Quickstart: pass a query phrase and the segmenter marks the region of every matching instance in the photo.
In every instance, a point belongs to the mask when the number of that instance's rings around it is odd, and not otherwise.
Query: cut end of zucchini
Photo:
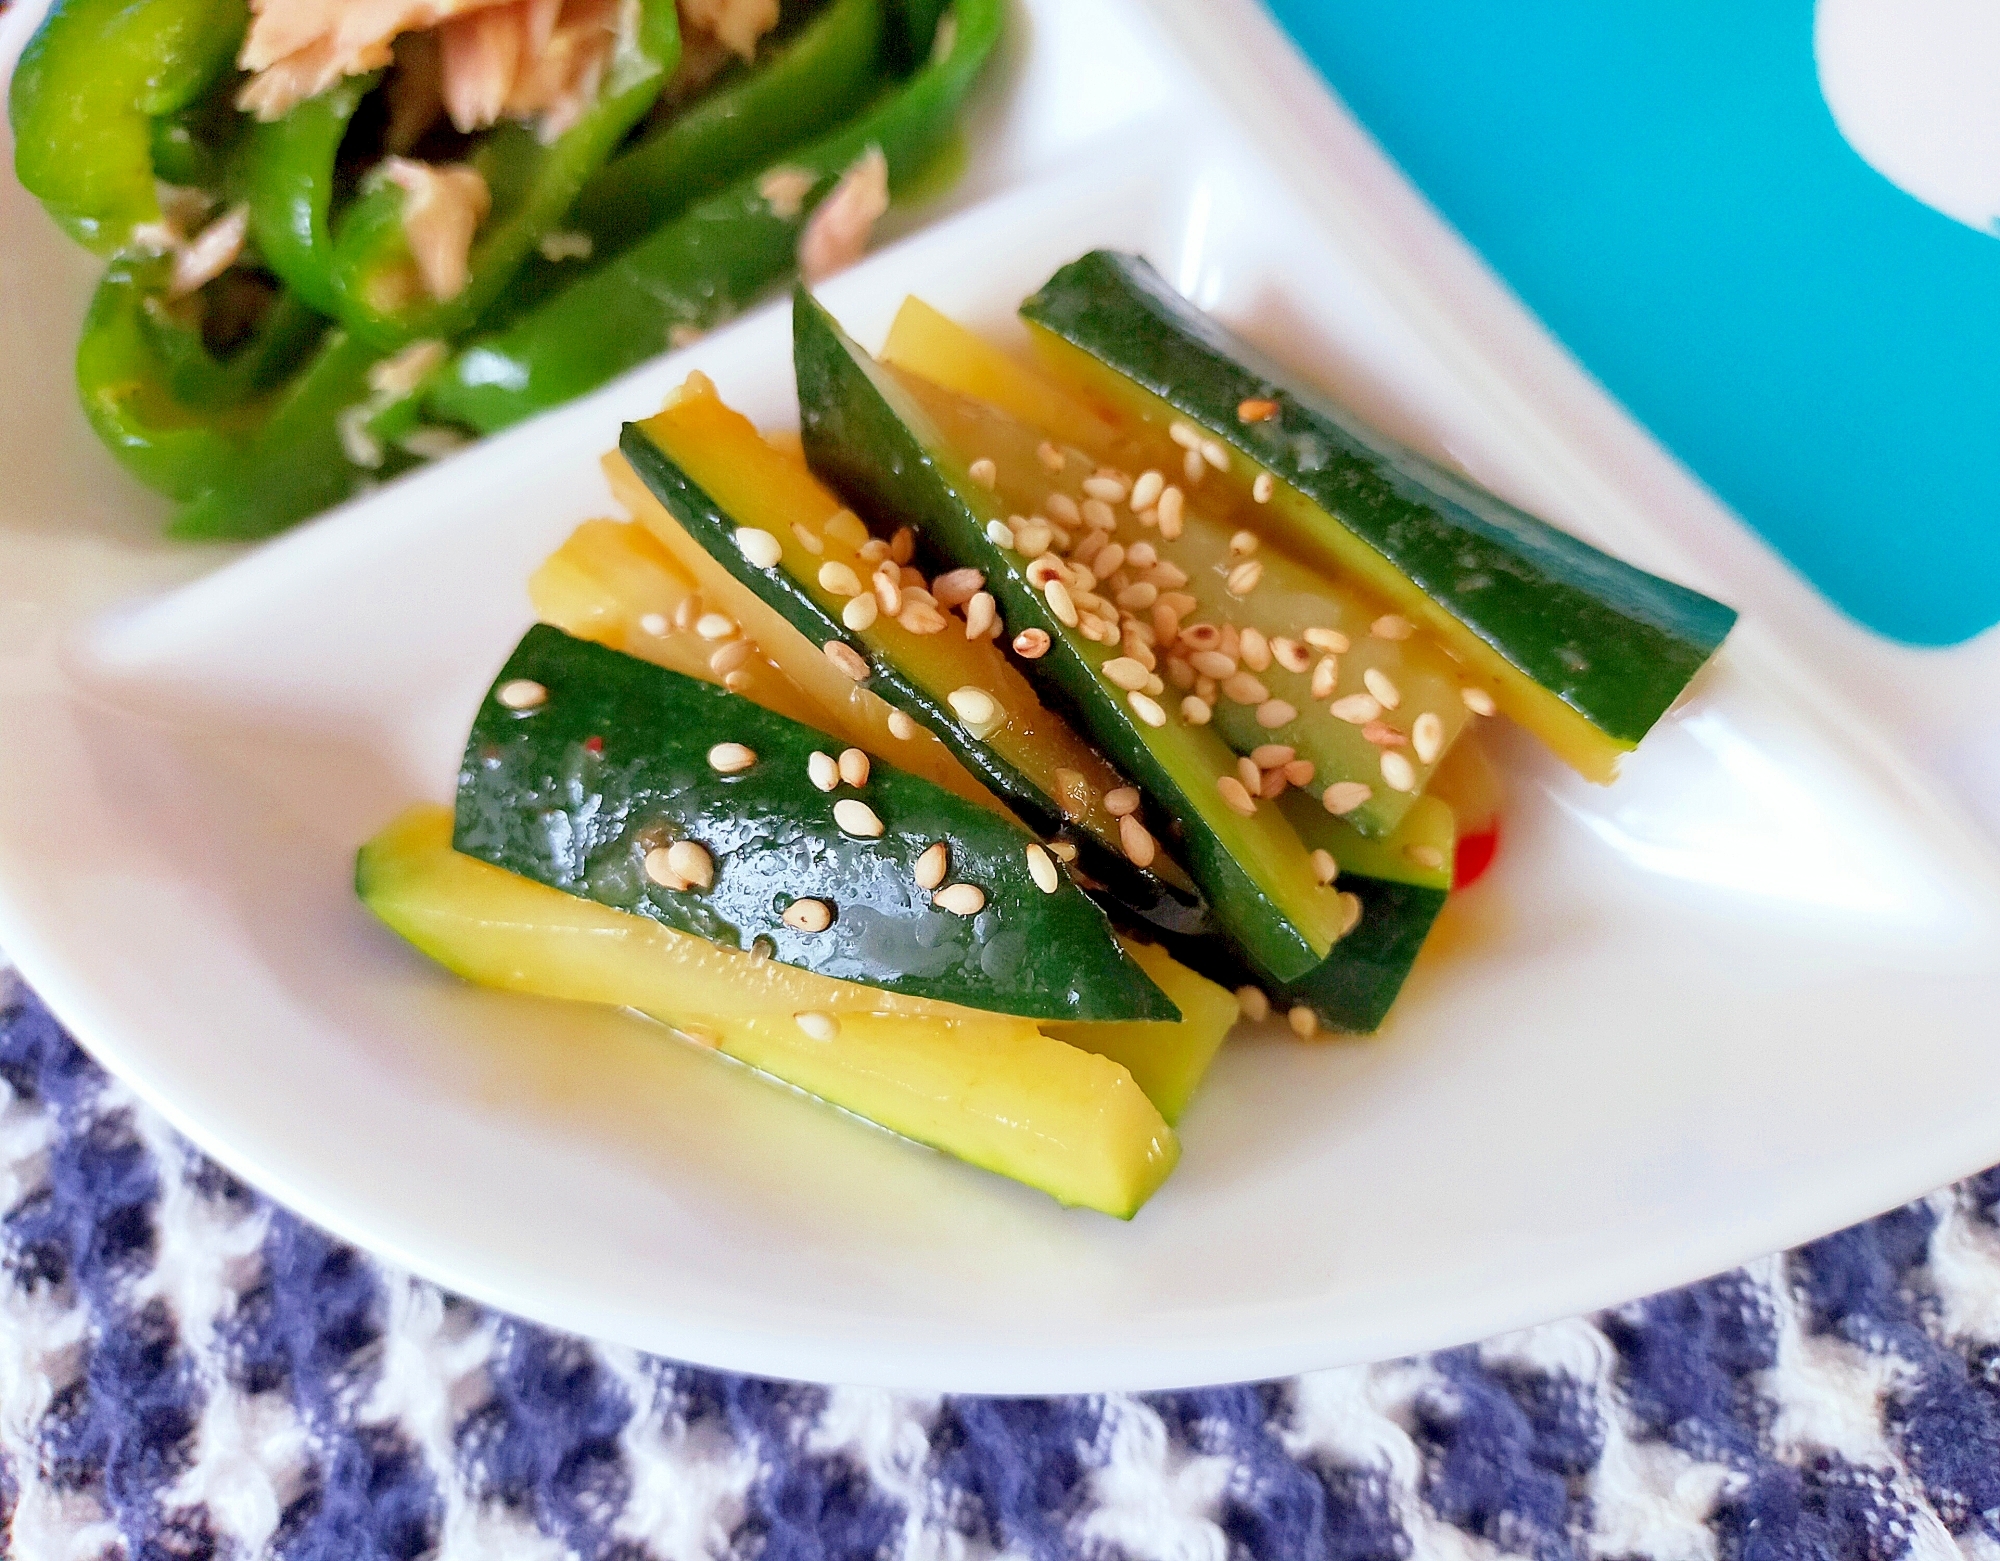
[[[1440,637],[1499,706],[1592,780],[1607,781],[1725,638],[1737,615],[1721,603],[1616,560],[1375,433],[1284,372],[1185,301],[1140,257],[1097,250],[1064,267],[1021,307],[1033,335],[1055,371],[1157,431],[1188,436],[1214,456],[1212,480],[1246,493],[1263,486],[1265,531],[1305,561],[1348,571]]]

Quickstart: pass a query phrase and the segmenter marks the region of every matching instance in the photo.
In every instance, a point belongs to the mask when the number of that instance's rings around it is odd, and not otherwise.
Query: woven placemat
[[[872,1558],[1099,1557],[1135,1561],[1368,1561],[1379,1558],[2000,1558],[2000,1171],[1806,1247],[1668,1295],[1432,1356],[1249,1386],[1155,1395],[1012,1400],[932,1397],[731,1377],[552,1332],[470,1304],[333,1240],[220,1172],[91,1062],[26,989],[0,971],[0,1490],[12,1555],[24,1558],[469,1558],[478,1561]]]

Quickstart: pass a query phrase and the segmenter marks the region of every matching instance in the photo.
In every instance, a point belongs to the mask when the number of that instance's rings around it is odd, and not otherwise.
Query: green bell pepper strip
[[[190,500],[218,482],[237,460],[242,444],[264,419],[272,398],[324,329],[324,322],[298,301],[284,294],[273,305],[249,341],[225,361],[211,356],[198,332],[163,295],[172,262],[161,256],[129,254],[114,258],[95,292],[78,346],[76,372],[81,404],[95,432],[125,467],[143,483],[178,500]]]
[[[606,259],[698,200],[716,193],[806,138],[825,133],[862,108],[880,86],[879,65],[883,41],[882,0],[834,0],[799,32],[742,75],[712,91],[602,167],[585,186],[564,226],[590,235],[596,255]]]
[[[763,61],[725,81],[600,169],[585,187],[562,226],[590,238],[591,254],[568,261],[531,257],[480,325],[487,330],[502,329],[634,244],[697,201],[714,194],[803,140],[829,132],[880,91],[884,0],[835,0]]]
[[[345,79],[313,98],[298,104],[277,120],[253,125],[244,148],[240,175],[249,208],[251,232],[265,263],[290,289],[322,313],[333,317],[340,303],[333,281],[332,209],[337,154],[356,111],[381,80],[380,72]]]
[[[136,228],[161,219],[155,187],[154,122],[191,106],[230,68],[248,22],[243,0],[57,0],[21,55],[10,89],[9,110],[18,179],[75,239],[106,256],[125,246]]]
[[[545,146],[527,126],[505,122],[482,135],[469,161],[487,180],[494,206],[473,241],[467,283],[452,299],[431,300],[418,281],[401,220],[403,193],[386,179],[374,178],[339,221],[333,247],[333,282],[340,320],[354,335],[386,350],[423,338],[453,339],[468,330],[494,303],[546,233],[559,224],[591,174],[603,164],[652,105],[679,60],[680,42],[675,0],[640,0],[637,30],[619,43],[598,99],[570,129]]]
[[[814,208],[871,146],[885,155],[892,193],[921,174],[928,159],[950,143],[955,112],[978,75],[1002,31],[1003,0],[957,0],[929,62],[850,125],[782,160],[812,180],[796,209],[776,210],[760,190],[761,173],[699,204],[501,332],[473,339],[447,367],[428,395],[431,415],[484,432],[495,431],[582,394],[673,345],[677,333],[704,330],[730,317],[794,271],[799,238]]]
[[[332,330],[310,364],[293,379],[256,424],[239,439],[237,449],[209,487],[185,505],[169,526],[171,536],[196,540],[248,540],[267,536],[354,496],[416,464],[415,458],[384,442],[377,464],[359,464],[351,457],[345,420],[373,402],[368,374],[383,354],[349,332]]]

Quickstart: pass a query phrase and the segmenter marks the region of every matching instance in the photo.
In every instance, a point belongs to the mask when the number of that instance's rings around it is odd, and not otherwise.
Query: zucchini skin
[[[1064,835],[1077,846],[1082,871],[1108,889],[1119,908],[1162,930],[1186,933],[1205,931],[1209,921],[1205,904],[1192,888],[1181,894],[1162,879],[1112,854],[1084,830],[1073,829],[1055,799],[987,744],[974,740],[948,706],[889,659],[863,648],[871,672],[865,686],[936,734],[953,755],[1030,829],[1046,838]],[[816,646],[849,639],[846,630],[785,569],[756,569],[732,540],[739,521],[731,517],[649,437],[643,425],[627,423],[621,432],[620,449],[642,482],[721,567],[767,603]]]
[[[472,724],[459,779],[453,849],[527,878],[732,948],[765,947],[777,961],[886,990],[1036,1019],[1178,1018],[1176,1007],[1118,947],[1100,910],[1072,883],[1046,895],[1034,885],[1023,850],[1032,838],[998,815],[877,760],[864,786],[823,795],[808,782],[807,756],[839,746],[824,735],[718,688],[539,624],[516,647]],[[952,879],[984,890],[986,910],[966,918],[935,907],[913,879],[914,860],[935,840],[950,846]],[[711,888],[675,891],[651,880],[643,864],[649,850],[679,840],[700,842],[714,861]],[[863,800],[886,827],[880,839],[851,837],[834,821],[835,804]],[[780,918],[791,901],[810,896],[834,908],[833,928],[797,931]],[[719,743],[746,744],[756,761],[739,773],[717,773],[707,755]],[[540,686],[544,696],[524,710],[503,703],[499,690],[520,681]]]
[[[982,518],[967,495],[971,479],[952,476],[953,459],[890,374],[853,343],[802,286],[794,291],[794,357],[804,448],[814,472],[866,518],[913,523],[927,546],[957,565],[981,568],[1009,626],[1042,626],[1052,637],[1049,651],[1031,664],[1031,674],[1051,704],[1074,721],[1152,802],[1162,835],[1182,857],[1220,925],[1272,979],[1296,979],[1322,963],[1336,934],[1338,917],[1315,902],[1305,850],[1288,824],[1275,818],[1208,820],[1201,810],[1226,811],[1208,801],[1218,777],[1234,762],[1217,736],[1180,725],[1162,729],[1185,749],[1214,762],[1205,774],[1177,773],[1156,754],[1033,587],[1022,577],[1020,562],[985,538]],[[1244,862],[1261,852],[1276,864],[1263,879]],[[1304,881],[1299,891],[1282,876],[1291,871]],[[1295,915],[1281,897],[1308,908]]]
[[[1636,746],[1721,643],[1738,617],[1732,608],[1610,557],[1374,432],[1288,376],[1184,299],[1141,257],[1097,250],[1065,266],[1020,307],[1024,320],[1101,364],[1267,470],[1372,552],[1478,640],[1621,750]],[[1237,408],[1254,399],[1275,402],[1278,411],[1261,421],[1243,422]]]

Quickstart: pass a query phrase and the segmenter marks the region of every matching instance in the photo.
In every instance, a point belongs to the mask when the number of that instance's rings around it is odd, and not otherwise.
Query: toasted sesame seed
[[[841,621],[846,628],[854,632],[863,632],[875,623],[880,613],[878,601],[873,594],[863,593],[850,597],[843,606],[841,612]]]
[[[739,639],[724,644],[710,656],[709,669],[719,677],[739,669],[749,660],[755,648],[749,640]]]
[[[1375,637],[1389,642],[1409,640],[1415,629],[1408,619],[1399,614],[1390,613],[1380,616],[1370,624],[1370,633]]]
[[[833,811],[836,824],[845,832],[854,836],[869,838],[879,838],[885,833],[885,827],[872,808],[866,803],[854,798],[843,798],[835,803]]]
[[[714,865],[712,857],[705,847],[694,841],[680,840],[672,843],[667,849],[667,865],[671,872],[693,887],[707,888],[712,886],[714,879]]]
[[[954,714],[975,736],[983,739],[1001,724],[1004,713],[998,701],[988,691],[972,686],[964,686],[952,691],[947,697]]]
[[[1249,398],[1240,402],[1237,411],[1238,421],[1245,423],[1256,423],[1270,420],[1278,415],[1280,409],[1277,401],[1266,398]]]
[[[871,567],[891,560],[889,544],[881,539],[871,537],[857,549],[857,558]]]
[[[1282,768],[1289,783],[1302,788],[1310,784],[1315,774],[1315,766],[1312,760],[1298,758],[1287,762]]]
[[[740,743],[726,742],[712,746],[707,755],[707,761],[712,769],[724,774],[740,773],[752,767],[757,761],[757,754],[750,748]]]
[[[1330,885],[1336,881],[1339,873],[1338,863],[1331,853],[1323,849],[1313,849],[1311,856],[1316,881],[1323,886]]]
[[[1181,642],[1191,653],[1216,649],[1220,645],[1222,637],[1220,629],[1212,623],[1198,622],[1183,626]]]
[[[1409,758],[1396,749],[1391,748],[1383,750],[1380,760],[1381,773],[1385,782],[1394,790],[1407,793],[1415,789],[1417,781],[1414,767]]]
[[[1159,593],[1158,587],[1149,582],[1139,581],[1120,589],[1115,598],[1116,606],[1128,611],[1141,611],[1151,608],[1156,604]]]
[[[1343,910],[1343,920],[1337,936],[1344,937],[1351,933],[1362,919],[1363,911],[1362,901],[1356,894],[1344,890],[1340,895],[1340,900]]]
[[[1372,799],[1373,791],[1367,784],[1353,781],[1343,781],[1330,784],[1322,794],[1322,802],[1327,812],[1335,816],[1344,816],[1354,811]]]
[[[1245,558],[1256,552],[1259,546],[1259,539],[1256,534],[1246,530],[1239,530],[1229,538],[1228,549],[1232,557]]]
[[[1044,468],[1053,473],[1060,473],[1066,465],[1066,459],[1062,451],[1052,441],[1044,440],[1037,447],[1037,459]]]
[[[1111,542],[1095,552],[1088,561],[1093,574],[1101,581],[1108,580],[1119,572],[1125,561],[1125,550],[1121,543]]]
[[[1073,526],[1081,523],[1080,511],[1075,500],[1065,493],[1053,492],[1045,498],[1044,507],[1057,520]]]
[[[821,588],[835,595],[850,598],[861,594],[863,586],[854,569],[844,562],[829,560],[821,565],[817,573],[817,581]]]
[[[1470,685],[1461,688],[1461,698],[1467,709],[1480,716],[1490,716],[1494,714],[1497,707],[1491,695],[1484,689]]]
[[[1163,474],[1156,469],[1148,469],[1142,473],[1132,486],[1129,498],[1129,506],[1135,512],[1151,509],[1155,506],[1164,490],[1165,482]]]
[[[1151,696],[1143,692],[1134,691],[1127,694],[1128,704],[1146,725],[1156,728],[1164,726],[1167,718],[1164,708]]]
[[[959,607],[970,601],[985,585],[985,576],[982,570],[968,567],[952,570],[937,576],[930,588],[937,603],[944,607]]]
[[[1234,677],[1240,669],[1236,659],[1218,650],[1205,649],[1195,651],[1189,659],[1192,666],[1200,675],[1221,679]]]
[[[1205,700],[1196,695],[1191,694],[1182,699],[1180,709],[1184,721],[1189,725],[1200,726],[1208,724],[1212,718],[1213,712],[1212,706]]]
[[[1031,560],[1024,573],[1029,584],[1037,589],[1045,589],[1050,581],[1064,579],[1065,565],[1054,554],[1045,552]]]
[[[985,533],[988,541],[995,546],[1003,549],[1012,550],[1016,544],[1016,536],[1013,528],[1001,520],[993,519],[986,522]]]
[[[1060,579],[1050,578],[1044,588],[1044,595],[1050,609],[1061,622],[1070,627],[1076,627],[1079,621],[1078,612],[1067,588]]]
[[[1201,440],[1201,434],[1193,425],[1181,420],[1175,420],[1169,424],[1168,433],[1173,442],[1185,449],[1197,450]]]
[[[870,587],[882,613],[891,617],[899,617],[905,606],[905,593],[894,565],[889,563],[887,573],[878,572],[871,578]]]
[[[1185,500],[1182,491],[1176,486],[1168,485],[1162,492],[1155,508],[1162,537],[1171,541],[1180,537],[1184,524]]]
[[[1149,675],[1147,668],[1136,659],[1121,656],[1105,662],[1102,669],[1104,677],[1122,689],[1130,691],[1143,689],[1146,685]]]
[[[1240,598],[1249,595],[1260,583],[1263,573],[1263,563],[1252,557],[1236,565],[1229,572],[1225,581],[1227,591],[1232,595]]]
[[[1012,649],[1024,659],[1035,660],[1046,654],[1051,644],[1050,636],[1041,628],[1029,628],[1018,633],[1012,641]]]
[[[684,891],[689,885],[672,867],[670,846],[657,846],[648,851],[643,860],[643,869],[647,878],[653,883],[674,891]]]
[[[720,612],[710,612],[702,615],[695,624],[695,631],[700,638],[713,642],[729,639],[739,633],[739,626],[734,619]]]
[[[1286,1015],[1287,1023],[1294,1034],[1301,1039],[1311,1039],[1318,1031],[1320,1022],[1317,1013],[1307,1005],[1301,1004],[1292,1007]]]
[[[1199,485],[1205,478],[1206,470],[1200,449],[1189,449],[1183,458],[1183,479],[1191,486]]]
[[[1261,472],[1254,478],[1252,486],[1252,496],[1255,503],[1262,504],[1268,503],[1273,495],[1275,485],[1273,477],[1269,472]]]
[[[1278,663],[1287,670],[1296,673],[1305,673],[1312,664],[1312,651],[1299,641],[1286,637],[1277,637],[1270,642],[1271,654]]]
[[[907,631],[920,636],[942,632],[948,625],[948,621],[938,609],[926,602],[912,600],[907,602],[896,621]]]
[[[1365,740],[1379,747],[1392,748],[1406,746],[1409,740],[1404,733],[1380,719],[1365,723],[1362,728],[1362,735]]]
[[[1262,771],[1252,756],[1238,756],[1236,763],[1238,777],[1242,782],[1246,790],[1255,795],[1260,791],[1262,784]]]
[[[972,480],[989,489],[993,488],[997,482],[997,465],[992,459],[983,457],[973,461],[967,470]]]
[[[1352,646],[1347,635],[1337,630],[1324,627],[1313,627],[1305,630],[1303,637],[1308,644],[1324,651],[1335,654],[1346,653]]]
[[[906,525],[897,529],[890,539],[890,557],[899,564],[908,564],[914,556],[916,537],[914,529]]]
[[[1024,848],[1031,876],[1039,889],[1045,893],[1056,893],[1060,882],[1059,873],[1054,861],[1046,850],[1039,844],[1031,843]]]
[[[1185,692],[1190,690],[1195,686],[1197,675],[1192,667],[1184,658],[1177,656],[1169,656],[1166,664],[1168,680],[1179,690]]]
[[[1212,438],[1203,440],[1200,446],[1200,453],[1205,462],[1219,472],[1225,472],[1229,469],[1230,455],[1228,447],[1218,440]]]
[[[932,904],[938,908],[959,916],[966,917],[977,915],[986,906],[986,896],[983,890],[975,885],[961,882],[952,884],[938,890],[932,895]]]
[[[945,842],[940,841],[932,844],[918,857],[913,869],[913,878],[918,886],[927,891],[933,890],[942,884],[948,872],[949,862],[949,850]]]
[[[834,1015],[821,1011],[809,1010],[796,1013],[794,1019],[799,1028],[812,1039],[822,1042],[830,1042],[836,1039],[840,1032],[840,1022]]]
[[[776,536],[767,531],[752,527],[740,527],[736,530],[734,540],[743,557],[754,567],[766,569],[776,566],[782,558],[782,548]]]
[[[839,778],[847,785],[858,788],[866,784],[870,773],[870,758],[864,751],[855,747],[849,747],[840,754],[838,761]]]
[[[840,782],[838,763],[833,756],[815,749],[808,757],[808,773],[811,783],[821,792],[832,792]]]
[[[1145,570],[1153,568],[1158,562],[1157,550],[1151,541],[1140,540],[1132,543],[1127,550],[1128,563],[1135,570]]]
[[[682,630],[692,629],[703,612],[703,603],[698,593],[691,593],[676,604],[673,616],[673,621],[676,628]]]
[[[1104,807],[1113,817],[1122,817],[1137,811],[1142,797],[1136,787],[1122,786],[1106,792],[1103,798]]]
[[[976,593],[966,605],[965,620],[965,636],[969,641],[985,638],[997,633],[1000,627],[998,615],[997,601],[991,593],[983,590]]]
[[[1405,855],[1414,864],[1432,871],[1442,870],[1444,864],[1444,855],[1441,849],[1433,845],[1423,844],[1415,844],[1406,848]]]
[[[1259,770],[1281,767],[1296,757],[1296,750],[1292,745],[1271,743],[1260,745],[1253,749],[1249,757]]]
[[[1263,774],[1258,791],[1258,796],[1263,800],[1274,800],[1281,796],[1289,785],[1282,769],[1275,769]]]
[[[866,679],[870,673],[869,665],[861,655],[843,641],[829,639],[823,647],[823,653],[834,666],[853,681],[860,682]]]
[[[1337,719],[1356,725],[1363,725],[1378,718],[1382,713],[1380,703],[1370,694],[1356,693],[1334,701],[1330,707],[1330,713]]]
[[[1298,712],[1294,706],[1284,700],[1273,698],[1259,704],[1256,710],[1256,718],[1260,726],[1266,729],[1277,729],[1295,720]]]
[[[639,619],[639,628],[646,634],[653,637],[663,637],[669,632],[670,622],[665,615],[657,613],[647,613]]]
[[[1218,777],[1218,789],[1225,803],[1235,812],[1245,817],[1253,816],[1256,810],[1256,801],[1239,777],[1231,773]]]
[[[1325,656],[1314,666],[1310,687],[1310,696],[1316,700],[1329,698],[1336,688],[1338,679],[1338,660],[1331,656]]]
[[[529,679],[512,679],[500,686],[495,696],[504,707],[517,711],[526,711],[538,708],[546,702],[548,695],[546,687],[539,682]]]
[[[1070,841],[1065,839],[1054,839],[1047,842],[1047,849],[1058,861],[1066,864],[1075,863],[1078,855],[1077,847]]]
[[[1090,527],[1109,532],[1116,528],[1116,515],[1105,500],[1093,497],[1085,499],[1080,508],[1081,521]]]
[[[1252,1022],[1261,1022],[1269,1017],[1271,1006],[1267,995],[1260,989],[1250,984],[1237,989],[1235,995],[1241,1017]]]
[[[832,923],[833,917],[831,908],[823,901],[811,898],[802,898],[791,901],[780,918],[786,925],[803,932],[814,933],[826,930]]]
[[[737,669],[726,674],[723,679],[724,688],[733,693],[743,693],[751,687],[755,680],[749,669]]]
[[[1272,652],[1268,641],[1261,631],[1252,627],[1241,630],[1239,638],[1238,657],[1244,667],[1253,672],[1267,671],[1272,662]]]
[[[1369,693],[1373,695],[1386,710],[1395,710],[1400,703],[1400,693],[1397,686],[1387,673],[1378,668],[1371,667],[1363,671],[1363,682]]]
[[[1127,483],[1121,477],[1102,472],[1084,480],[1080,487],[1087,498],[1111,504],[1124,502],[1131,491]],[[1088,515],[1087,506],[1083,512]]]
[[[1259,679],[1249,672],[1239,672],[1221,682],[1222,691],[1232,702],[1248,705],[1260,705],[1271,697],[1267,688]]]
[[[899,740],[906,741],[916,737],[919,730],[914,720],[901,710],[893,710],[889,713],[887,725],[891,735]]]
[[[1134,814],[1121,816],[1119,822],[1120,843],[1126,857],[1136,866],[1143,868],[1150,866],[1157,853],[1157,842]]]
[[[1412,727],[1411,738],[1418,759],[1426,765],[1434,763],[1442,751],[1444,742],[1443,726],[1440,717],[1434,712],[1426,711],[1418,716]]]
[[[793,522],[791,526],[792,533],[806,551],[815,556],[823,554],[824,542],[818,533],[802,522]]]

